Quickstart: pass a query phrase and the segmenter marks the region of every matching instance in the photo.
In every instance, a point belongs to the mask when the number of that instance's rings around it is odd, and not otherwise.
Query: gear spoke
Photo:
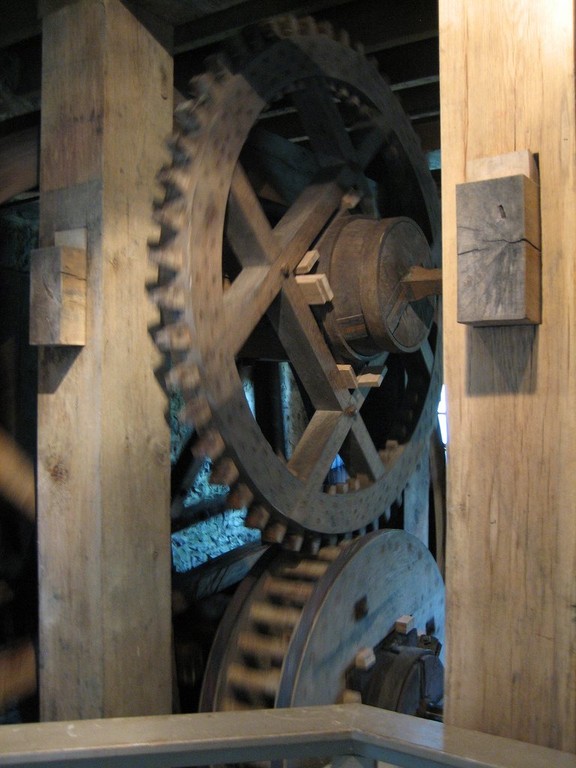
[[[351,427],[350,436],[350,441],[353,447],[354,463],[354,470],[357,472],[366,472],[373,482],[381,478],[384,473],[384,465],[362,418],[358,416],[354,421]]]
[[[427,338],[422,345],[419,351],[427,371],[429,375],[432,375],[434,364],[434,353],[431,347],[430,342]]]
[[[313,149],[321,164],[325,166],[332,166],[344,163],[356,167],[357,163],[356,151],[347,132],[339,110],[330,92],[323,81],[311,81],[305,89],[292,93],[292,100]]]
[[[260,127],[256,126],[251,132],[242,153],[242,160],[259,180],[257,188],[259,196],[264,199],[269,199],[289,205],[295,201],[302,190],[312,182],[319,170],[319,165],[313,152],[285,138]]]
[[[321,488],[333,461],[347,435],[352,423],[351,416],[342,412],[317,410],[313,416],[304,434],[298,444],[288,464],[289,470],[299,478],[304,484],[302,492],[305,498],[311,490],[317,491]]]
[[[382,148],[385,142],[384,124],[382,120],[374,119],[373,124],[362,137],[356,149],[357,157],[360,168],[364,171]]]
[[[342,388],[340,374],[331,352],[326,343],[311,311],[298,286],[293,279],[287,279],[278,302],[271,309],[271,319],[279,338],[287,353],[297,374],[314,406],[321,410],[339,410],[346,407],[349,400],[348,390]]]
[[[332,178],[324,179],[318,176],[309,186],[305,188],[294,203],[273,230],[279,241],[280,247],[287,249],[283,256],[283,261],[286,271],[293,271],[305,253],[321,233],[341,204],[343,195],[341,186]]]
[[[278,244],[256,194],[242,166],[238,163],[233,174],[229,199],[226,233],[229,241],[242,267],[247,267],[273,263],[280,255]]]
[[[264,266],[249,266],[243,269],[224,296],[224,305],[226,337],[225,342],[234,355],[238,353],[280,290],[287,274],[294,269],[340,205],[342,194],[337,182],[318,183],[306,188],[274,229],[270,230],[254,191],[245,174],[237,168],[234,177],[235,192],[232,196],[236,213],[233,217],[234,224],[229,225],[229,237],[234,248],[243,254],[246,261],[260,262]],[[251,250],[240,241],[245,236],[258,252],[246,253]]]

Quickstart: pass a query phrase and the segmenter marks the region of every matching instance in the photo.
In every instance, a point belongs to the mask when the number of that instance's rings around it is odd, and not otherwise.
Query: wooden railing
[[[121,718],[0,726],[0,765],[37,766],[82,766],[86,768],[132,767],[143,768],[239,763],[267,760],[321,758],[336,768],[367,768],[377,761],[405,768],[438,768],[445,765],[454,768],[576,768],[576,756],[547,748],[448,726],[358,704],[318,707],[222,713]]]

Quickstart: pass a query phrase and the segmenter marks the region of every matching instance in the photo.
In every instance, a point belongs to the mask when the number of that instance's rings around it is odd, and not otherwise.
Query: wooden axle
[[[442,294],[442,269],[438,268],[428,268],[421,266],[412,266],[401,280],[400,283],[403,296],[408,302],[417,301],[429,296]]]

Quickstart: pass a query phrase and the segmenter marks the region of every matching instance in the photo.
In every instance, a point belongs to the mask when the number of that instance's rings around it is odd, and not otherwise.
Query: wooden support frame
[[[155,173],[164,160],[163,142],[172,125],[172,60],[118,0],[81,0],[50,12],[46,6],[43,21],[43,49],[40,247],[60,246],[58,232],[87,230],[86,330],[85,347],[42,346],[40,354],[38,418],[38,522],[40,585],[40,703],[42,720],[164,713],[171,712],[171,644],[169,498],[169,435],[164,419],[164,397],[153,375],[154,348],[146,330],[153,311],[145,292],[148,238],[156,235],[150,223]]]
[[[576,337],[574,330],[576,239],[576,155],[574,4],[565,0],[440,0],[440,66],[442,120],[445,374],[449,426],[448,465],[447,608],[448,612],[446,722],[576,752],[576,528],[574,485],[576,474]],[[456,267],[456,185],[473,179],[476,161],[525,149],[539,156],[542,239],[542,325],[531,327],[470,328],[457,324]]]

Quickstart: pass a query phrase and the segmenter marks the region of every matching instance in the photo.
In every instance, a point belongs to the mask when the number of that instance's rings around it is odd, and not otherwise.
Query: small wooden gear
[[[442,643],[444,631],[444,587],[438,568],[431,554],[418,539],[398,529],[377,532],[321,550],[314,556],[277,551],[262,562],[240,585],[220,624],[206,668],[200,703],[201,711],[304,706],[337,703],[347,699],[347,673],[356,666],[364,669],[368,653],[394,630],[398,617],[410,615],[416,629],[424,633],[433,633]]]

